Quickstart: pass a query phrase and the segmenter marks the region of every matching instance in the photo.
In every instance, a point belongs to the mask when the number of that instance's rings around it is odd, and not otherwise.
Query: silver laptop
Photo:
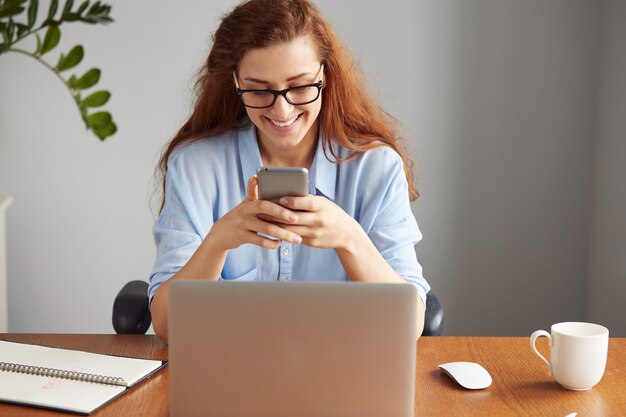
[[[215,417],[407,417],[414,415],[416,340],[416,289],[408,284],[334,283],[314,282],[308,283],[178,281],[170,285],[169,306],[170,417],[210,416]]]

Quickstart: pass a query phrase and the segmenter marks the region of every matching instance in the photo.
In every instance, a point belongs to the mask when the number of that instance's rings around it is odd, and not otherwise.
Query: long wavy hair
[[[244,127],[241,122],[247,120],[245,109],[235,89],[232,74],[243,56],[248,51],[290,41],[300,36],[311,35],[316,41],[320,60],[325,66],[323,100],[319,117],[324,153],[329,153],[340,163],[353,159],[361,153],[380,146],[390,146],[402,157],[411,202],[419,196],[413,180],[412,162],[394,128],[395,120],[371,99],[365,88],[360,71],[334,31],[315,6],[306,0],[250,0],[241,4],[224,17],[213,37],[213,46],[196,82],[197,97],[193,113],[165,148],[157,167],[162,177],[163,192],[161,206],[163,210],[168,158],[175,149],[182,144],[213,137],[231,129]],[[331,140],[353,152],[349,158],[339,158],[334,147],[329,145]]]

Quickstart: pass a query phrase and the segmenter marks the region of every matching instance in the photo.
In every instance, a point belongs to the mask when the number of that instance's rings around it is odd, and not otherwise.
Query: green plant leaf
[[[81,90],[82,89],[86,89],[93,86],[99,81],[101,73],[100,69],[96,68],[93,68],[88,71],[75,82],[74,88]]]
[[[27,0],[0,0],[0,11],[18,6],[22,6]]]
[[[80,15],[84,12],[89,5],[89,0],[85,0],[78,8],[76,13]]]
[[[39,4],[38,5],[38,0],[31,0],[31,2],[28,11],[28,27],[29,29],[33,27],[36,21]]]
[[[57,66],[56,64],[56,69],[60,72],[67,70],[74,67],[79,64],[82,60],[84,56],[84,50],[82,45],[77,45],[71,49],[67,56],[63,56],[62,53]]]
[[[112,118],[110,112],[101,111],[103,112],[97,112],[92,114],[88,116],[86,120],[89,127],[93,129],[100,128],[104,127],[112,122]]]
[[[79,109],[82,117],[86,124],[86,119],[88,114],[87,112],[87,108],[80,103],[79,104]]]
[[[61,33],[57,25],[52,25],[48,27],[48,28],[44,37],[43,43],[41,47],[40,56],[48,52],[57,46],[61,37]]]
[[[111,121],[111,122],[103,126],[95,128],[92,128],[93,132],[98,136],[100,140],[105,140],[107,136],[108,137],[113,135],[117,130],[116,124]]]
[[[21,23],[16,23],[17,31],[17,37],[20,38],[21,38],[23,34],[29,30],[28,26]]]
[[[35,55],[39,55],[42,45],[41,39],[38,33],[35,33],[36,43]]]
[[[5,30],[7,42],[8,43],[10,44],[12,42],[14,33],[15,31],[15,23],[11,20],[9,20],[8,24]]]
[[[69,22],[77,21],[80,20],[81,16],[77,13],[68,13],[64,18],[63,20]]]
[[[101,0],[100,2],[99,0],[95,2],[90,9],[89,8],[88,14],[96,14],[99,12],[101,5]]]
[[[67,84],[68,84],[70,88],[75,90],[77,88],[75,87],[77,79],[75,75],[71,75],[69,79],[67,80]],[[79,99],[76,101],[80,101],[80,99]]]
[[[99,0],[90,7],[88,11],[81,19],[81,21],[92,24],[103,23],[108,23],[114,20],[108,16],[111,10],[111,6],[102,3]]]
[[[17,15],[24,11],[25,8],[19,5],[2,5],[2,7],[0,7],[0,18],[7,17],[9,17]]]
[[[102,106],[107,103],[111,95],[109,91],[98,91],[81,100],[82,104],[86,107],[98,107]]]
[[[62,14],[62,20],[66,20],[64,19],[71,11],[71,9],[73,5],[73,0],[66,0]]]
[[[58,7],[58,0],[52,0],[49,8],[48,15],[47,19],[49,20],[53,19],[55,14],[56,14]]]

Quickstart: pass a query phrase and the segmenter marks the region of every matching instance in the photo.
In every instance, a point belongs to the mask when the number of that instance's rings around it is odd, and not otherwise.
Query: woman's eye
[[[292,96],[296,96],[301,97],[299,96],[307,95],[308,91],[309,91],[309,87],[305,86],[297,86],[299,87],[295,87],[291,90],[290,91],[290,95]]]

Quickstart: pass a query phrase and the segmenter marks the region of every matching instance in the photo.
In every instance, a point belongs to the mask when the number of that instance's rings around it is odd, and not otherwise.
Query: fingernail
[[[287,199],[283,197],[283,199],[282,197],[279,201],[279,203],[282,205],[286,205],[288,204],[288,200]]]
[[[294,222],[297,221],[298,218],[297,217],[295,214],[290,214],[288,217],[290,221]]]
[[[292,240],[292,243],[299,244],[301,243],[302,239],[300,236],[294,236]]]

